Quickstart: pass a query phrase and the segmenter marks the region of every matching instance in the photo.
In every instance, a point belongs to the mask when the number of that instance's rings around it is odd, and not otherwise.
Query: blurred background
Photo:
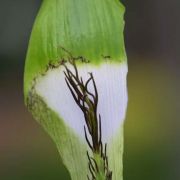
[[[128,82],[129,98],[129,102],[125,127],[125,142],[124,165],[124,180],[180,180],[180,120],[179,122],[180,114],[180,69],[180,52],[179,48],[180,36],[180,16],[179,12],[180,4],[180,0],[122,0],[126,7],[126,20],[125,37],[129,66]],[[33,23],[41,3],[41,0],[0,0],[0,180],[70,180],[68,173],[62,164],[55,146],[49,137],[44,131],[36,122],[24,106],[23,97],[23,71],[28,42]]]

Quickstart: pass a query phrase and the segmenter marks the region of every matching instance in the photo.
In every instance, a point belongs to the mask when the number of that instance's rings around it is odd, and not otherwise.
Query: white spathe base
[[[87,64],[82,66],[78,66],[78,70],[79,74],[83,78],[84,82],[89,78],[88,72],[92,72],[94,77],[98,92],[99,97],[98,106],[98,112],[101,116],[102,124],[102,142],[105,143],[112,137],[122,124],[125,118],[128,97],[127,96],[126,75],[127,77],[127,64],[125,63],[118,64],[104,63],[99,66],[95,66]],[[43,98],[50,108],[56,112],[63,119],[67,125],[73,129],[81,138],[85,139],[84,130],[85,121],[84,118],[83,113],[74,100],[69,90],[65,81],[64,68],[65,67],[61,66],[56,69],[50,69],[45,75],[38,78],[35,88],[37,93]],[[94,90],[92,86],[89,86],[90,93]]]

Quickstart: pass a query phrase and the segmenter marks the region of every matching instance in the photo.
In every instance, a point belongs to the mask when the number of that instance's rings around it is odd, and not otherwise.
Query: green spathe
[[[124,22],[123,18],[124,12],[124,8],[122,4],[116,0],[44,0],[35,22],[30,41],[26,60],[24,86],[25,97],[32,86],[32,80],[41,73],[43,73],[50,61],[55,63],[68,55],[63,51],[62,47],[69,51],[75,56],[82,56],[96,64],[103,61],[103,56],[110,56],[111,60],[121,62],[126,60],[126,55],[124,45],[123,31],[124,29]]]
[[[35,91],[36,79],[46,73],[50,68],[50,64],[58,67],[60,62],[69,57],[68,52],[74,57],[82,57],[89,61],[90,64],[96,66],[104,62],[104,60],[108,57],[112,63],[121,63],[126,62],[126,55],[124,45],[123,31],[124,29],[124,22],[123,18],[124,14],[124,6],[117,0],[44,0],[42,4],[34,25],[29,45],[26,61],[24,79],[24,91],[26,104],[36,119],[45,129],[55,142],[63,162],[66,166],[70,173],[72,180],[85,180],[90,173],[88,167],[88,161],[86,153],[89,150],[87,144],[66,124],[64,119],[58,115],[54,110],[50,108],[43,98]],[[112,177],[113,180],[122,180],[122,164],[123,142],[123,127],[120,125],[118,133],[114,134],[111,140],[108,144],[107,154],[109,158],[109,164],[110,168],[113,172]],[[96,180],[101,180],[101,176],[100,178]],[[98,160],[98,157],[94,157]]]

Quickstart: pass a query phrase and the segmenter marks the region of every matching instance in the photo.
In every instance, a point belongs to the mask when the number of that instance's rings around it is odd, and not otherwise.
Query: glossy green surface
[[[67,53],[63,50],[65,49],[70,52],[74,56],[82,56],[90,61],[90,62],[95,64],[103,62],[105,56],[110,56],[111,61],[117,61],[119,62],[126,61],[126,55],[124,45],[124,40],[123,36],[124,24],[123,16],[125,10],[122,4],[117,0],[44,0],[35,22],[30,41],[26,60],[24,84],[25,97],[32,86],[32,80],[41,73],[44,72],[49,62],[58,62],[67,57]]]

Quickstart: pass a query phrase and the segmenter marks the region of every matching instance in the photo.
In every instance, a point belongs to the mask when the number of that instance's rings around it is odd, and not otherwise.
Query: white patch
[[[78,70],[79,74],[83,78],[84,82],[89,78],[88,72],[92,72],[94,77],[97,88],[99,98],[98,105],[98,112],[101,116],[102,126],[102,142],[106,143],[119,128],[122,124],[125,118],[127,103],[127,88],[126,84],[127,68],[127,63],[115,64],[105,63],[98,66],[94,66],[87,64],[82,66],[78,66]],[[84,139],[84,128],[85,122],[84,118],[83,113],[74,100],[69,90],[65,81],[65,76],[63,72],[65,67],[60,66],[58,69],[48,70],[46,75],[39,78],[36,85],[36,92],[43,98],[50,108],[54,110],[66,123],[71,128]],[[89,86],[90,93],[94,90],[92,86]]]

